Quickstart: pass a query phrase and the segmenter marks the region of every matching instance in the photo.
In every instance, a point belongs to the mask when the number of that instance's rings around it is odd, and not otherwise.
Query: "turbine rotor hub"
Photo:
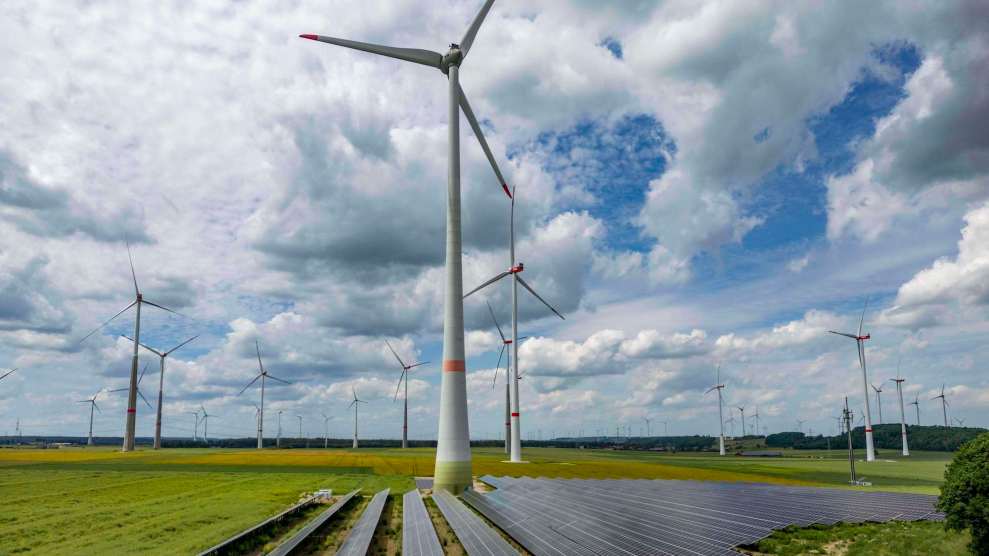
[[[448,52],[442,57],[440,70],[445,74],[447,74],[450,66],[459,66],[463,59],[463,53],[460,49],[459,45],[452,43]]]

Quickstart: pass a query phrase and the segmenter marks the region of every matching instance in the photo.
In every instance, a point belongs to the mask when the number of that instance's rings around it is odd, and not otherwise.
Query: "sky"
[[[519,305],[522,438],[611,434],[619,427],[656,434],[717,434],[716,368],[720,366],[727,406],[744,408],[750,433],[755,412],[764,431],[833,432],[844,397],[858,414],[865,395],[854,343],[827,330],[855,332],[863,310],[870,381],[880,388],[884,423],[900,420],[893,377],[902,374],[908,422],[940,424],[940,404],[931,400],[944,384],[950,418],[989,427],[989,6],[973,1],[761,2],[498,0],[461,68],[461,82],[508,183],[517,188],[517,249],[527,282],[567,317],[562,321],[525,293]],[[0,382],[0,433],[85,435],[88,425],[87,397],[128,384],[135,313],[128,311],[85,341],[79,340],[134,299],[126,243],[144,296],[181,314],[143,308],[141,342],[162,350],[199,336],[169,357],[164,377],[164,435],[192,436],[197,409],[207,408],[210,436],[252,436],[258,390],[239,391],[257,375],[256,341],[269,373],[292,384],[268,384],[265,403],[265,432],[273,436],[281,410],[285,434],[316,436],[350,436],[352,389],[362,398],[361,437],[399,438],[402,402],[394,398],[400,370],[384,341],[406,359],[432,362],[414,370],[409,381],[410,438],[436,438],[443,307],[447,115],[445,77],[434,69],[297,38],[307,32],[443,52],[461,37],[480,5],[479,0],[411,0],[256,2],[14,2],[0,8],[0,368],[20,368]],[[462,118],[464,285],[472,288],[508,265],[508,202]],[[503,433],[504,371],[495,377],[500,345],[485,300],[506,329],[510,321],[509,283],[503,282],[465,300],[471,438],[499,438]],[[126,402],[123,393],[100,393],[94,433],[122,436]],[[155,401],[159,358],[142,349],[143,394]],[[152,435],[154,413],[139,403],[137,435]]]

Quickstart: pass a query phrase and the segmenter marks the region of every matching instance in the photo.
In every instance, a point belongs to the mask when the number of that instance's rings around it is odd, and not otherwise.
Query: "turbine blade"
[[[139,290],[132,258],[131,251],[129,245],[129,241],[125,241],[133,280],[136,295],[141,295]]]
[[[473,43],[478,31],[495,0],[487,0],[475,17],[470,26],[465,33],[459,45],[462,52],[463,57],[466,57]]]
[[[437,68],[441,68],[442,55],[436,52],[422,49],[399,48],[326,36],[310,34],[303,34],[299,37],[308,39],[389,57]]]
[[[180,316],[188,318],[183,314],[161,305],[147,300],[142,298],[142,303],[153,306]]]
[[[858,336],[861,336],[864,323],[864,317],[868,306],[869,298],[867,297],[864,305],[860,321],[860,323],[858,331]]]
[[[138,342],[139,345],[152,352],[159,356],[163,356],[164,355],[160,352],[142,343]],[[121,337],[123,337],[128,340],[134,343],[134,339],[124,334],[121,334]]]
[[[512,199],[512,195],[491,151],[477,120],[471,108],[464,92],[461,87],[459,93],[460,105],[481,147],[493,170],[500,185],[508,197]]]
[[[124,388],[121,388],[109,390],[107,391],[110,393],[125,391],[129,390],[128,386]]]
[[[397,396],[399,392],[402,382],[402,380],[407,372],[404,368],[403,371],[400,375],[394,396],[394,397],[393,401],[397,401]]]
[[[561,314],[547,302],[542,298],[519,276],[517,278],[520,284],[521,284],[534,296],[538,299],[546,306],[555,314],[561,319],[565,320],[565,317]]]
[[[141,392],[138,388],[137,393],[140,397],[150,409],[153,409],[151,404],[150,403],[145,397],[142,392]]]
[[[259,374],[241,390],[238,394],[238,396],[242,394],[247,389],[257,381],[257,380],[263,375]]]
[[[99,408],[98,404],[94,403],[96,402],[94,400],[93,405],[97,411],[97,412],[102,413],[101,409]]]
[[[387,340],[385,340],[387,346],[401,366],[402,366],[404,370],[406,366]]]
[[[408,369],[412,369],[412,368],[424,365],[429,363],[429,361],[426,361],[422,362],[418,362],[412,365],[408,366]]]
[[[507,346],[508,345],[503,343],[499,355],[498,361],[496,365],[496,371],[494,375],[492,388],[496,385],[498,372],[500,369],[500,364]],[[507,377],[507,370],[506,375]]]
[[[855,339],[858,337],[852,334],[834,331],[829,331],[830,333],[847,337]]]
[[[87,334],[79,341],[80,344],[85,341],[89,337],[104,327],[120,315],[135,305],[138,302],[135,300],[123,309]]]
[[[264,375],[270,379],[272,379],[281,382],[285,384],[292,384],[291,382],[275,377],[269,374]]]
[[[256,349],[257,357],[259,364],[259,368],[262,374],[266,373],[265,372],[263,366],[263,365],[260,354],[259,345],[259,344],[256,338]]]
[[[147,362],[143,368],[138,381],[138,385],[140,384],[143,379],[148,367],[148,363]]]
[[[493,309],[490,304],[487,300],[486,303],[495,325],[503,342],[506,341],[504,334],[494,314]]]
[[[174,347],[168,351],[163,354],[166,355],[170,354],[175,351],[187,344],[191,342],[199,337],[199,335],[197,335],[190,338],[178,345]]]
[[[9,371],[1,376],[0,375],[0,379],[1,381],[4,377],[5,378],[16,371],[18,369],[13,369]]]
[[[511,273],[507,271],[501,273],[472,290],[463,296],[464,300],[465,299],[474,293],[497,281]]]

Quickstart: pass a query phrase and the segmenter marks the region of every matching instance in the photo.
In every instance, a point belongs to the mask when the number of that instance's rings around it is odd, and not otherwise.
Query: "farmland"
[[[289,450],[174,449],[161,451],[141,450],[127,455],[111,448],[81,449],[47,450],[0,449],[0,538],[4,539],[0,554],[29,553],[106,553],[137,552],[152,554],[187,553],[202,549],[277,512],[296,501],[301,493],[327,487],[339,492],[362,487],[366,494],[387,487],[397,494],[413,488],[412,476],[432,474],[433,449]],[[526,449],[528,464],[516,465],[502,463],[503,453],[496,448],[474,449],[474,474],[517,475],[575,478],[645,478],[750,481],[823,486],[845,486],[848,465],[839,452],[794,452],[796,457],[761,459],[707,455],[573,450],[548,448]],[[873,489],[936,494],[949,453],[917,453],[907,460],[857,464],[858,473],[874,483]]]

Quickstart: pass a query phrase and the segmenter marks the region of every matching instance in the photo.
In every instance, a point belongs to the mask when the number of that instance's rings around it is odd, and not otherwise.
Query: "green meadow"
[[[141,450],[127,455],[111,448],[73,448],[46,450],[0,449],[0,554],[174,554],[200,551],[292,505],[305,493],[328,487],[339,493],[360,487],[366,495],[388,487],[397,495],[414,488],[413,476],[432,474],[433,449],[283,450],[187,449]],[[788,452],[785,458],[747,458],[689,453],[674,454],[544,448],[527,448],[524,453],[530,464],[506,464],[502,450],[482,447],[474,450],[474,474],[515,475],[572,478],[642,478],[749,481],[848,488],[848,463],[842,452]],[[909,458],[894,457],[874,463],[855,462],[860,476],[874,483],[871,489],[936,494],[950,453],[915,453]],[[818,540],[831,534],[859,538],[839,528],[778,533],[760,545],[759,552],[798,553],[808,547],[799,535],[809,535]],[[927,538],[940,524],[897,525]],[[880,534],[891,526],[872,526]],[[855,534],[868,536],[861,528]]]

